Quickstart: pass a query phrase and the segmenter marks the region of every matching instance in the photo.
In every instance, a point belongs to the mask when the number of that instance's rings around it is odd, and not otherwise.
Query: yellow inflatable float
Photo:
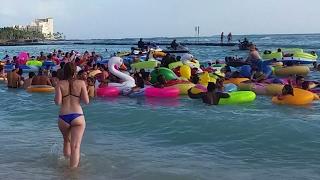
[[[310,71],[309,67],[305,66],[289,66],[287,67],[275,68],[274,73],[276,76],[287,77],[285,76],[296,75],[300,75],[305,76],[309,74],[310,72]]]
[[[165,53],[161,51],[154,51],[153,53],[153,57],[156,58],[162,58],[166,56],[166,53]]]
[[[116,55],[118,57],[123,57],[131,54],[131,52],[128,52],[125,51],[121,52],[117,52]]]
[[[179,62],[175,62],[171,63],[168,65],[169,69],[171,69],[171,70],[184,65],[181,61],[177,61]]]
[[[174,87],[179,89],[180,91],[180,95],[188,95],[188,90],[195,86],[195,84],[194,84],[190,82],[191,83],[180,83],[169,87]]]
[[[283,90],[284,85],[280,84],[269,84],[266,88],[267,95],[269,95],[273,96],[278,95],[282,93],[282,88]]]
[[[276,96],[272,98],[272,102],[276,104],[289,105],[304,105],[311,104],[315,97],[313,93],[308,91],[296,88],[294,88],[294,96],[290,95],[288,95],[284,96],[282,100],[279,100],[277,96]]]
[[[208,72],[205,71],[203,74],[199,75],[199,83],[206,87],[207,87],[208,83],[211,82],[216,83],[216,79],[213,75],[208,73]]]
[[[181,77],[185,80],[189,80],[191,76],[191,69],[188,65],[184,65],[180,67],[180,73]]]

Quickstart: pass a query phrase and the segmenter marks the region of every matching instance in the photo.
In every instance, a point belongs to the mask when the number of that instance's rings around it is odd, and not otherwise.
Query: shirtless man
[[[12,72],[9,72],[7,75],[8,84],[7,85],[8,88],[19,88],[21,85],[21,76],[17,73],[19,72],[19,68],[15,68],[17,69],[12,70]]]
[[[45,61],[47,58],[42,51],[41,53],[40,51],[40,56],[38,58],[39,61]]]
[[[256,45],[252,44],[251,46],[250,44],[249,50],[249,52],[250,50],[249,55],[246,61],[250,63],[255,63],[259,60],[261,60],[261,58],[259,52],[257,50]]]
[[[48,77],[43,75],[43,71],[41,70],[40,69],[38,75],[34,77],[32,81],[32,85],[47,85],[52,86],[52,84],[49,78]]]
[[[29,72],[29,76],[28,74],[29,78],[24,81],[23,88],[26,89],[31,86],[33,78],[35,75],[35,73],[33,72]]]

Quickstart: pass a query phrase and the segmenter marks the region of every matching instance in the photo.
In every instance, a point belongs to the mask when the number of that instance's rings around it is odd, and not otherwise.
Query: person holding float
[[[207,92],[203,94],[202,99],[203,103],[210,105],[218,105],[220,100],[220,98],[228,98],[231,96],[227,93],[223,93],[218,91],[216,91],[216,84],[212,82],[209,82],[207,88]]]

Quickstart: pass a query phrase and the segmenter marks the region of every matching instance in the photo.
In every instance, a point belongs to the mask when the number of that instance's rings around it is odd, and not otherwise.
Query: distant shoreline
[[[53,41],[33,42],[9,42],[1,43],[0,41],[0,46],[30,46],[49,45],[123,45],[136,46],[137,43],[125,42],[85,42],[85,40],[80,40],[74,41],[70,40],[67,40],[63,41]],[[191,46],[235,46],[239,43],[220,43],[202,42],[181,42],[181,44]],[[165,46],[169,46],[170,44],[171,43],[163,42],[156,42],[157,45]]]

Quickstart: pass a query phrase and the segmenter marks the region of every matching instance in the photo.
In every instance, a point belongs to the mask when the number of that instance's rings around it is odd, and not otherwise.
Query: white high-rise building
[[[54,35],[54,31],[53,18],[47,18],[43,19],[36,19],[31,23],[30,28],[34,29],[38,29],[45,37],[49,39],[53,39],[54,38],[53,33]]]
[[[16,25],[12,27],[15,28],[22,30],[32,31],[36,31],[42,33],[46,39],[55,39],[54,34],[54,29],[53,18],[47,18],[43,19],[36,19],[33,21],[32,21],[30,25],[22,26],[24,25]]]

